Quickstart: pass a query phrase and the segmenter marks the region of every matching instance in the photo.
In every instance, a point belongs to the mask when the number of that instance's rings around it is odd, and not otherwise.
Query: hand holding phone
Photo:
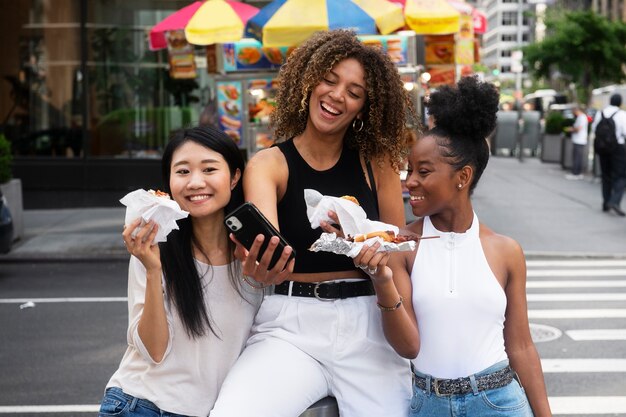
[[[290,246],[286,240],[255,206],[251,202],[246,202],[230,213],[226,215],[224,222],[227,228],[232,232],[235,237],[246,249],[250,250],[255,239],[260,233],[265,237],[258,254],[257,259],[260,262],[270,241],[273,236],[277,236],[279,240],[278,245],[275,249],[267,269],[274,268],[286,246]],[[287,263],[296,256],[293,250]]]

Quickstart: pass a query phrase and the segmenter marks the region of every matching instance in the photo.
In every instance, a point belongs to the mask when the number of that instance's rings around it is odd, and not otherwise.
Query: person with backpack
[[[594,145],[594,150],[598,156],[601,170],[603,205],[603,211],[607,212],[611,210],[623,218],[626,214],[620,206],[626,184],[626,149],[625,145],[626,129],[626,112],[620,109],[622,102],[622,95],[615,93],[610,98],[610,105],[596,114],[592,126],[592,130],[595,134]]]

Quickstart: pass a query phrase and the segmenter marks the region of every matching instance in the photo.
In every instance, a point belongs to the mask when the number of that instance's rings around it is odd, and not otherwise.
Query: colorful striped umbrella
[[[402,28],[406,25],[403,12],[402,7],[386,0],[351,0],[354,2],[374,18],[378,30],[382,35],[386,35]]]
[[[197,45],[206,45],[214,43],[236,42],[242,38],[245,25],[249,19],[257,13],[259,9],[242,2],[227,0],[208,0],[203,2],[197,1],[179,10],[166,18],[151,29],[149,36],[150,50],[158,50],[168,47],[165,35],[166,31],[185,30],[185,36],[188,42]]]
[[[350,0],[274,0],[260,10],[258,14],[249,20],[246,26],[246,36],[253,37],[262,42],[264,47],[276,47],[297,45],[309,37],[315,32],[342,28],[354,30],[358,34],[377,34],[375,19],[359,6]]]

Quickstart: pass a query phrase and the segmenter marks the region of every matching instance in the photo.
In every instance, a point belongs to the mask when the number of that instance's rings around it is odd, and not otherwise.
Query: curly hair
[[[434,118],[435,126],[423,135],[437,137],[437,143],[446,150],[441,154],[450,160],[450,164],[454,169],[458,170],[467,165],[472,166],[475,172],[470,188],[470,193],[475,188],[487,164],[489,157],[489,149],[486,138],[495,128],[496,124],[499,99],[499,93],[493,84],[479,81],[476,77],[463,77],[455,87],[445,86],[431,94],[429,101],[426,105],[429,113]]]
[[[351,30],[334,30],[316,33],[292,52],[279,72],[280,85],[276,97],[276,108],[271,117],[271,124],[278,142],[299,135],[305,130],[309,113],[309,102],[312,91],[323,79],[326,74],[340,61],[350,58],[356,59],[364,68],[367,94],[362,119],[365,126],[358,132],[350,128],[345,140],[348,145],[356,148],[367,160],[377,160],[380,164],[387,155],[394,169],[399,169],[408,151],[404,135],[405,123],[409,123],[419,128],[419,122],[407,92],[403,87],[398,70],[388,56],[379,48],[363,44]]]

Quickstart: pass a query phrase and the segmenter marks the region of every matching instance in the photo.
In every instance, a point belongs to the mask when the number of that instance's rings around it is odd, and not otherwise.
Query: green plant
[[[552,111],[548,113],[546,117],[545,124],[545,134],[562,134],[563,130],[565,119],[563,115],[559,112]]]
[[[11,167],[12,163],[11,144],[6,138],[4,134],[0,134],[0,184],[8,182],[11,179],[12,175]]]

